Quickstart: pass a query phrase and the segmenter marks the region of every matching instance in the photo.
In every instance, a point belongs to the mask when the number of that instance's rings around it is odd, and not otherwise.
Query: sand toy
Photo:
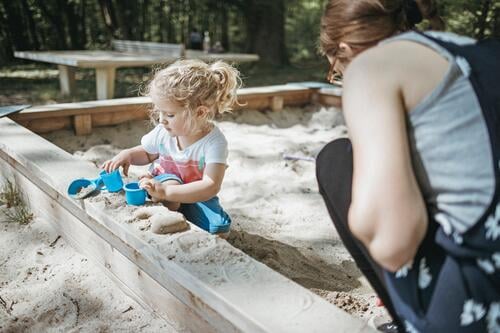
[[[139,183],[137,182],[132,182],[122,186],[125,191],[125,196],[127,204],[132,205],[138,206],[144,204],[146,199],[146,191],[143,189],[139,187]]]
[[[99,190],[103,187],[103,183],[101,177],[94,179],[81,178],[72,181],[69,186],[67,192],[70,197],[77,199],[83,199],[94,193],[95,191]]]
[[[110,173],[108,173],[104,170],[100,172],[99,177],[94,179],[80,178],[72,181],[68,187],[67,193],[71,197],[77,199],[83,199],[94,193],[99,190],[107,189],[109,193],[110,192],[117,192],[121,190],[123,186],[123,181],[118,169]]]

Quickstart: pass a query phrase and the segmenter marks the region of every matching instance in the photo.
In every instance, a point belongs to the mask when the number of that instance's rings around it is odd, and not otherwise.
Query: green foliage
[[[317,46],[318,48],[319,24],[323,10],[325,1],[293,1],[295,2],[287,7],[286,20],[286,42],[288,53],[292,62],[300,62],[309,59],[313,59],[318,57]]]
[[[447,25],[447,30],[463,35],[469,36],[480,39],[492,36],[499,38],[498,31],[498,26],[500,23],[500,0],[440,0],[440,11]],[[497,31],[495,34],[495,26]]]
[[[282,54],[275,50],[286,48],[286,54],[292,63],[318,59],[317,48],[320,20],[323,9],[328,0],[147,0],[24,0],[22,1],[0,1],[0,64],[7,64],[13,61],[12,51],[17,50],[96,49],[109,49],[112,38],[177,43],[187,43],[189,33],[194,28],[201,32],[209,31],[213,42],[220,40],[226,50],[234,52],[256,52],[256,45],[262,45],[256,39],[263,37],[255,31],[265,26],[265,40],[273,40],[257,51],[264,53],[269,49],[276,49],[267,55]],[[442,15],[447,24],[447,30],[476,38],[484,38],[490,36],[500,37],[500,0],[437,0]],[[262,18],[262,13],[268,13],[271,4],[283,4],[275,7],[283,13],[285,34],[277,33],[276,25],[267,25],[269,20],[274,21],[275,17]],[[285,43],[276,43],[276,38],[284,39]],[[285,58],[279,64],[287,64]],[[421,27],[426,28],[425,22]]]
[[[6,178],[0,188],[0,203],[2,206],[2,211],[5,216],[6,222],[12,223],[27,224],[32,221],[33,215],[30,210],[20,188],[12,181]]]

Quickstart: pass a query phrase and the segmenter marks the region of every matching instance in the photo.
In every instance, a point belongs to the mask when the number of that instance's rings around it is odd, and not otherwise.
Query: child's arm
[[[150,163],[158,158],[158,154],[153,154],[147,153],[143,147],[140,145],[135,147],[123,150],[110,160],[104,162],[101,168],[109,172],[113,171],[119,168],[120,166],[123,167],[123,172],[125,176],[128,176],[128,170],[130,165],[145,165]]]
[[[212,163],[206,165],[203,178],[202,180],[180,185],[168,185],[164,183],[159,183],[151,179],[145,179],[140,181],[140,186],[147,190],[151,196],[163,201],[186,203],[194,203],[208,200],[215,196],[220,190],[225,173],[226,165],[218,163]]]

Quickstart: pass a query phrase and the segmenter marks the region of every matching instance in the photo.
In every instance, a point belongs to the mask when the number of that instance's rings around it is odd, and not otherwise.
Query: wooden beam
[[[342,98],[341,100],[342,92],[342,88],[340,87],[337,87],[333,88],[325,88],[319,89],[318,93],[317,91],[318,96],[318,100],[320,104],[332,106],[339,108],[341,108],[342,104]]]
[[[57,104],[32,107],[9,117],[37,133],[45,133],[61,129],[75,129],[74,117],[78,115],[92,115],[92,127],[109,126],[128,121],[148,119],[148,114],[151,107],[150,97],[128,98]],[[255,88],[243,88],[238,91],[238,99],[241,105],[234,105],[234,110],[251,109],[265,110],[263,109],[279,110],[286,106],[301,106],[317,101],[326,105],[340,106],[341,100],[338,90],[309,88],[292,85],[279,85]],[[88,132],[78,132],[83,134]]]
[[[85,115],[76,115],[74,116],[73,125],[75,130],[75,134],[78,135],[87,135],[91,133],[92,131],[92,117],[89,113]]]
[[[95,69],[96,73],[96,95],[98,100],[112,99],[114,95],[115,78],[116,72],[116,67],[98,67]]]
[[[73,67],[65,65],[58,65],[60,85],[61,93],[64,95],[75,96],[76,94],[75,70],[75,67]]]
[[[192,226],[190,230],[180,234],[156,236],[150,233],[142,233],[117,218],[111,209],[90,200],[76,201],[66,196],[66,188],[72,179],[83,177],[93,177],[100,171],[88,163],[77,159],[7,118],[0,119],[0,173],[8,177],[15,176],[24,191],[29,194],[33,209],[39,214],[45,214],[54,227],[60,231],[69,242],[100,266],[123,288],[141,303],[157,312],[179,331],[206,332],[374,332],[365,323],[348,315],[331,304],[248,256],[225,241]],[[189,239],[198,244],[214,244],[213,248],[201,246],[202,253],[198,255],[184,242]]]
[[[284,102],[284,98],[281,96],[273,96],[271,99],[271,110],[274,111],[282,111],[283,109]]]

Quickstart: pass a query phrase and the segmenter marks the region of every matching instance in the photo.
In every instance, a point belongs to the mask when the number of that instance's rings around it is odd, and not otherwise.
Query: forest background
[[[201,32],[209,31],[212,43],[219,40],[226,51],[234,52],[257,53],[260,57],[260,63],[240,66],[247,86],[285,83],[289,81],[309,80],[324,81],[326,62],[317,52],[320,17],[327,0],[15,0],[0,0],[0,104],[15,102],[8,95],[30,91],[30,96],[24,96],[25,102],[46,103],[54,99],[65,101],[64,97],[58,95],[57,76],[53,69],[57,66],[20,60],[13,57],[13,52],[20,50],[55,50],[110,49],[112,39],[120,39],[188,44],[189,34],[194,28]],[[492,36],[500,38],[500,0],[438,0],[440,12],[447,25],[447,30],[480,39]],[[137,90],[131,86],[142,80],[150,68],[120,70],[117,79],[117,97],[137,96]],[[90,99],[94,96],[92,71],[84,71],[78,79],[89,82],[79,92],[79,99]],[[35,71],[41,75],[31,75],[25,71]],[[424,21],[421,28],[427,28]]]

